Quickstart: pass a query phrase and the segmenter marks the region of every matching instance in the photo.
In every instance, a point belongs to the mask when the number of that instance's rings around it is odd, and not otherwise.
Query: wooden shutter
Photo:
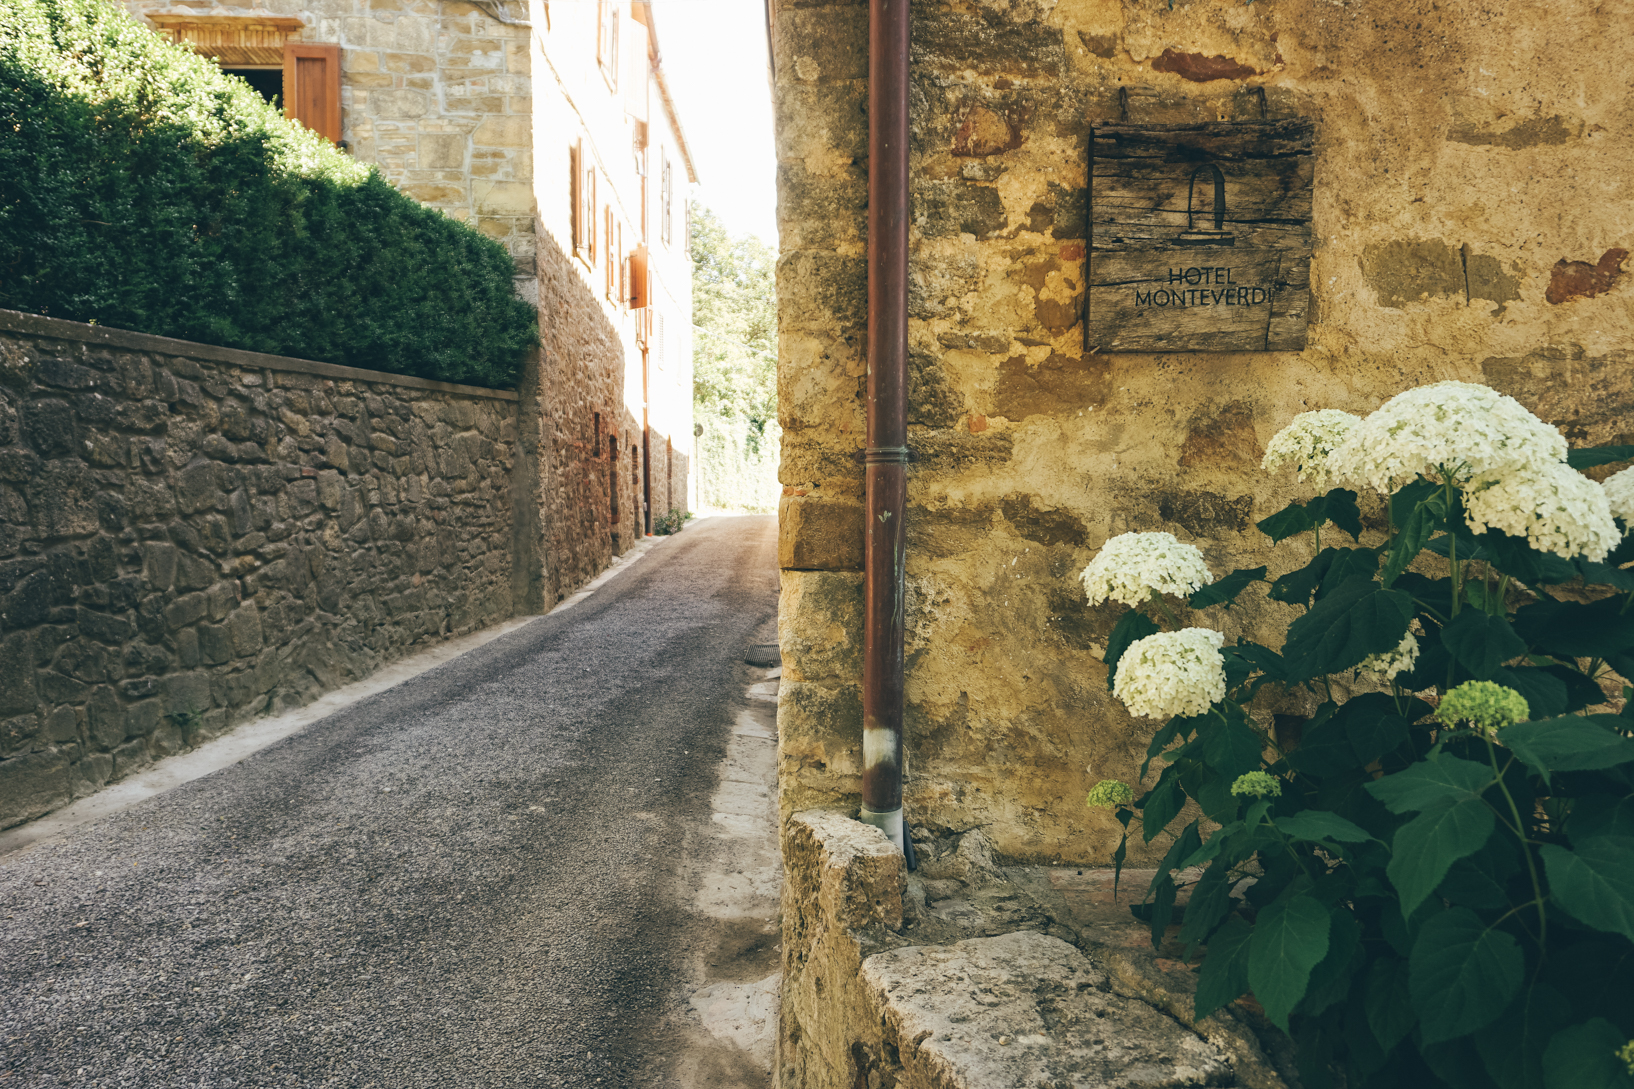
[[[284,48],[284,96],[286,117],[296,120],[333,142],[339,143],[342,137],[341,118],[340,46],[286,41]]]
[[[587,239],[586,234],[586,225],[583,218],[583,198],[581,192],[583,181],[582,170],[583,152],[581,139],[569,148],[570,164],[570,226],[572,246],[576,256],[584,260]]]
[[[636,310],[645,310],[649,304],[648,264],[649,259],[647,246],[643,244],[637,246],[631,253],[629,263],[630,272],[629,303],[630,308]]]

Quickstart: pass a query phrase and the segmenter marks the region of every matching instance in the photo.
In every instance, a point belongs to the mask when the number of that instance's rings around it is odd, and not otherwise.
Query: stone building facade
[[[686,247],[687,192],[696,177],[663,75],[650,3],[610,0],[555,6],[537,0],[123,0],[132,13],[242,76],[296,117],[376,166],[404,192],[503,243],[516,261],[517,293],[539,305],[543,352],[521,388],[532,409],[524,411],[521,441],[536,448],[538,531],[546,543],[534,581],[536,607],[562,599],[650,530],[653,515],[688,509],[691,483],[690,262]]]
[[[1152,730],[1109,696],[1101,655],[1120,606],[1087,607],[1076,575],[1113,534],[1161,529],[1200,546],[1216,573],[1268,563],[1274,575],[1306,561],[1293,541],[1273,550],[1254,524],[1298,494],[1295,482],[1258,471],[1266,442],[1299,411],[1328,407],[1364,414],[1401,389],[1447,378],[1489,383],[1560,426],[1573,445],[1634,441],[1634,280],[1622,265],[1634,243],[1634,193],[1625,184],[1634,113],[1615,59],[1634,39],[1628,12],[1589,0],[1278,0],[1068,0],[1062,3],[918,0],[912,6],[910,361],[905,802],[909,824],[933,833],[980,828],[1004,855],[1106,863],[1121,831],[1112,817],[1084,808],[1086,790],[1102,777],[1134,782]],[[781,797],[783,812],[857,805],[862,767],[860,682],[868,59],[867,6],[838,0],[773,0],[781,231],[782,608]],[[1299,117],[1316,122],[1310,324],[1304,351],[1100,354],[1083,343],[1088,145],[1092,126],[1111,122],[1192,123]],[[1244,594],[1246,606],[1198,620],[1234,636],[1276,629],[1283,606]]]

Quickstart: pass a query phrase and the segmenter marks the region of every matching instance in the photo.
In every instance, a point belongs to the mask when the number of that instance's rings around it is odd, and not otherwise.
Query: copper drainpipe
[[[869,137],[867,407],[864,658],[863,663],[863,768],[861,820],[881,828],[900,848],[905,848],[902,800],[904,673],[904,514],[908,452],[906,444],[908,221],[909,50],[910,17],[908,0],[870,0],[869,85]]]

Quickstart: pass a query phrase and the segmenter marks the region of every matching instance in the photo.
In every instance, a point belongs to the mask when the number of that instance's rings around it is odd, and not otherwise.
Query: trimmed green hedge
[[[535,309],[514,294],[512,260],[500,244],[396,191],[375,168],[359,163],[268,105],[242,81],[138,24],[114,0],[4,0],[0,5],[0,307],[221,345],[488,387],[515,385],[526,350],[538,341]]]

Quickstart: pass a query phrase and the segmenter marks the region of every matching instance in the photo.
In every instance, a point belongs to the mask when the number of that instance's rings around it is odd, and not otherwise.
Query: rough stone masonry
[[[512,615],[525,582],[511,510],[518,395],[111,331],[0,311],[0,829],[28,820],[251,717],[303,704],[324,690],[366,674],[419,644],[466,632]]]
[[[1102,777],[1133,782],[1155,724],[1132,720],[1109,695],[1101,655],[1120,606],[1086,607],[1076,576],[1110,535],[1162,529],[1200,546],[1216,573],[1268,563],[1274,576],[1308,561],[1299,540],[1272,551],[1254,523],[1301,494],[1294,480],[1259,473],[1264,444],[1299,411],[1327,407],[1365,413],[1402,389],[1446,378],[1488,383],[1560,425],[1572,445],[1634,441],[1634,281],[1624,263],[1634,244],[1634,190],[1626,182],[1634,116],[1623,65],[1634,38],[1628,6],[1585,0],[1031,0],[915,0],[911,65],[910,464],[907,537],[906,813],[931,833],[981,828],[1000,852],[1019,859],[1106,862],[1122,830],[1082,801]],[[782,813],[857,805],[860,783],[861,495],[864,418],[867,6],[848,0],[781,0],[773,6],[781,230],[779,403],[783,435],[781,774]],[[1083,343],[1089,137],[1095,124],[1212,123],[1309,117],[1315,124],[1308,345],[1303,351],[1105,354]],[[1236,637],[1286,626],[1286,607],[1250,594],[1226,615],[1190,618]]]

